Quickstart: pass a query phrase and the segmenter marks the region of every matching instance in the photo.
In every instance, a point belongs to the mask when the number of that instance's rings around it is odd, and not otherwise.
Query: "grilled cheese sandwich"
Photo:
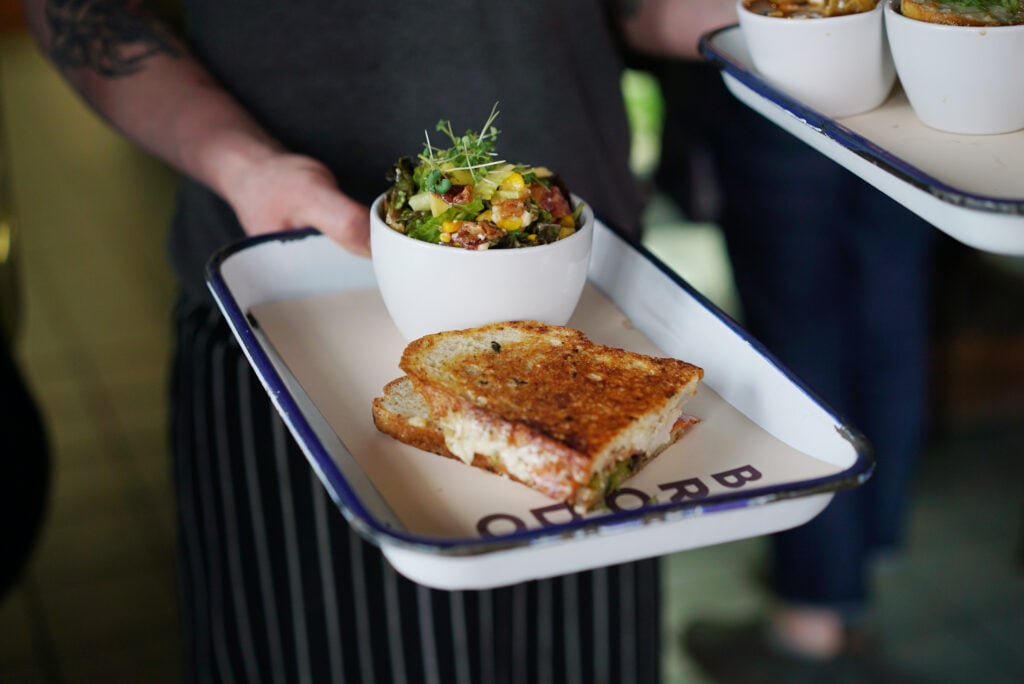
[[[684,401],[696,392],[704,370],[680,360],[653,357],[597,344],[575,329],[522,320],[430,335],[408,344],[399,365],[408,376],[392,382],[374,403],[374,419],[378,429],[400,440],[505,475],[584,512],[594,507],[611,491],[675,441],[696,420],[681,414]],[[433,441],[427,441],[421,429],[434,431]]]

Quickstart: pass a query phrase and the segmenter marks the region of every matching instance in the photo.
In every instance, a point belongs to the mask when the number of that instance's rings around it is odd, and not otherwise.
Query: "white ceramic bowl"
[[[746,8],[742,0],[737,3],[739,23],[754,66],[765,79],[795,99],[829,117],[840,117],[866,112],[878,107],[888,98],[895,80],[895,71],[886,42],[882,2],[871,11],[835,17],[805,18],[770,17],[754,13]]]
[[[582,226],[575,234],[550,244],[523,248],[476,251],[433,244],[409,237],[390,228],[382,218],[383,194],[371,206],[371,244],[373,268],[388,313],[402,335],[409,341],[427,334],[510,320],[535,320],[558,325],[566,324],[576,307],[586,281],[592,247],[594,217],[589,205],[585,205],[581,218]]]
[[[999,134],[1024,129],[1024,25],[987,27],[948,26],[907,18],[898,11],[899,0],[885,0],[886,28],[897,73],[914,113],[926,125],[942,131],[964,134]]]

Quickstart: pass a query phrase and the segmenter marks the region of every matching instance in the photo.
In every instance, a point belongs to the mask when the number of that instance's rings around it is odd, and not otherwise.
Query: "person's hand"
[[[250,235],[307,227],[316,228],[350,252],[369,256],[369,209],[341,192],[329,170],[321,163],[309,157],[282,152],[250,166],[234,180],[226,198],[233,208],[244,230]]]

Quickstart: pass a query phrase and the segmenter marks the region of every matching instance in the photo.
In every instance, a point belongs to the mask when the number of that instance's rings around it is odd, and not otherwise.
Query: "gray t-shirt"
[[[552,0],[511,3],[459,0],[441,3],[323,0],[256,2],[186,0],[186,32],[192,49],[218,80],[275,136],[294,151],[311,155],[329,166],[343,191],[366,204],[387,188],[386,174],[397,157],[417,155],[423,148],[425,134],[441,119],[450,119],[456,132],[481,128],[496,101],[500,105],[498,153],[508,161],[544,165],[560,173],[572,191],[592,204],[598,217],[628,234],[638,235],[643,193],[629,171],[629,129],[620,87],[622,65],[617,33],[617,3],[577,0]],[[171,233],[171,256],[186,295],[205,298],[204,270],[207,259],[220,248],[245,236],[228,206],[203,186],[187,180],[182,187]]]

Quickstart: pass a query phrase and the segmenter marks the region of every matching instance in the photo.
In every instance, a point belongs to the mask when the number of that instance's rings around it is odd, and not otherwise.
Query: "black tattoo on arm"
[[[78,68],[90,68],[107,77],[127,76],[138,72],[146,59],[158,54],[178,55],[179,51],[167,29],[145,10],[140,0],[48,0],[46,4],[46,19],[51,33],[50,58],[63,71]]]

